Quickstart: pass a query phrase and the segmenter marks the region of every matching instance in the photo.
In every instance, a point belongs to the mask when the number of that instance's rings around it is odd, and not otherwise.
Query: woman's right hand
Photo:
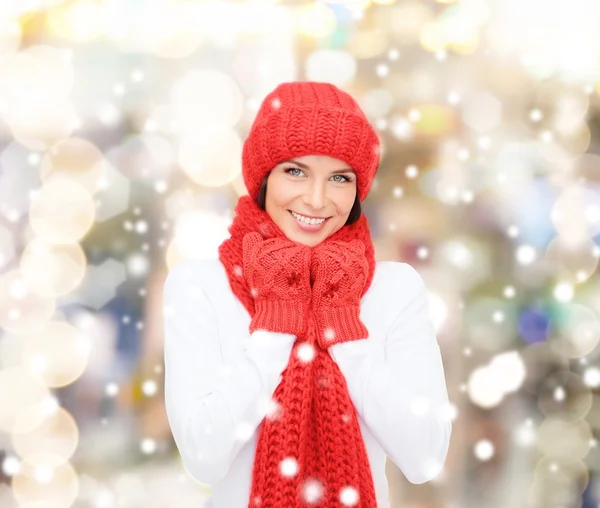
[[[286,238],[275,238],[265,239],[257,232],[246,233],[243,239],[243,264],[244,276],[250,288],[255,304],[255,312],[249,328],[251,333],[257,329],[293,334],[297,336],[304,330],[312,293],[310,279],[311,252],[310,247],[295,243]]]

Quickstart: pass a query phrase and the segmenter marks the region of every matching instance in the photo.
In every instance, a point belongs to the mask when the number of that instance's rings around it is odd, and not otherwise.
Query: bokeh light
[[[307,0],[194,1],[38,0],[0,3],[0,431],[0,507],[5,508],[168,508],[201,507],[214,488],[195,479],[178,455],[165,411],[162,295],[168,272],[184,260],[214,260],[230,225],[237,199],[247,193],[242,176],[242,145],[264,96],[282,81],[305,80],[332,82],[355,97],[381,141],[381,162],[362,211],[369,219],[377,260],[409,263],[420,273],[428,289],[428,312],[441,354],[454,428],[446,464],[425,462],[432,481],[414,487],[389,457],[386,465],[390,505],[423,508],[443,501],[448,506],[529,506],[590,508],[600,504],[600,174],[600,3],[596,1],[498,0]],[[307,502],[317,502],[325,487],[314,477],[302,487]],[[280,417],[280,406],[263,395],[259,411],[271,420]],[[350,484],[337,493],[344,504],[356,504],[358,492]],[[237,439],[250,442],[254,428],[245,422],[235,428]],[[311,346],[296,350],[302,362],[311,362],[316,351]],[[299,473],[293,458],[281,463],[284,476]],[[388,303],[407,301],[400,286]],[[225,378],[230,371],[225,358],[218,371]],[[223,355],[233,353],[221,342]]]

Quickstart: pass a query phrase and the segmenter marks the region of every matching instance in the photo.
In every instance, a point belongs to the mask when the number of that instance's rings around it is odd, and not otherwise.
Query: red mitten
[[[258,232],[246,233],[243,239],[243,254],[244,274],[255,302],[255,312],[249,328],[251,333],[257,329],[299,335],[304,329],[306,314],[310,306],[311,293],[310,280],[310,264],[311,252],[309,247],[298,244],[284,238],[263,239]]]
[[[312,288],[312,303],[319,332],[319,344],[325,349],[334,344],[338,343],[367,338],[368,331],[360,319],[360,302],[369,272],[368,260],[364,254],[366,246],[359,240],[353,240],[349,242],[337,241],[327,241],[314,247],[311,262],[311,276],[314,281]]]

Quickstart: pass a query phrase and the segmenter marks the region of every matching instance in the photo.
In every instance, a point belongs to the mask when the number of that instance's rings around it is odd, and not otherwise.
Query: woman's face
[[[324,155],[309,155],[293,158],[274,167],[268,176],[265,203],[265,209],[272,219],[290,240],[313,247],[344,226],[354,203],[357,191],[356,173],[344,161]],[[292,212],[307,217],[326,218],[321,224],[307,224],[294,216]]]

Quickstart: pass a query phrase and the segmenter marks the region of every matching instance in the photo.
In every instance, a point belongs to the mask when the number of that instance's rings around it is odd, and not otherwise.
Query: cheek
[[[354,204],[355,198],[355,194],[354,192],[346,194],[338,203],[341,205],[337,208],[346,215],[350,213]]]
[[[287,185],[279,178],[274,177],[269,181],[269,185],[267,189],[267,198],[275,207],[285,207],[293,198],[294,191],[293,186]]]

